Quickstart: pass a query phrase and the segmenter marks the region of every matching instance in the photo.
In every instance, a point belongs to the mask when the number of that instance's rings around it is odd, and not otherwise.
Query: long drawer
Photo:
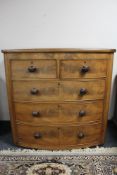
[[[104,99],[105,85],[105,80],[103,80],[99,79],[101,80],[79,81],[26,81],[13,81],[13,90],[14,100],[18,101],[43,101],[60,100],[68,101],[87,100]]]
[[[45,126],[40,127],[36,126],[22,125],[17,125],[17,135],[18,143],[21,145],[28,145],[28,147],[35,147],[41,148],[44,146],[46,147],[44,148],[56,147],[57,145],[57,148],[67,146],[67,147],[74,146],[74,147],[80,145],[88,145],[91,143],[92,145],[98,143],[99,143],[100,139],[101,129],[101,124],[97,123],[99,124],[90,125],[84,126],[86,125],[78,126],[74,126],[72,125],[64,127],[58,126],[59,127]]]
[[[90,101],[92,102],[76,103],[60,103],[62,104],[56,103],[16,103],[14,104],[16,117],[16,120],[19,121],[30,123],[33,123],[34,125],[47,124],[62,124],[85,123],[89,122],[102,121],[103,109],[103,101]]]

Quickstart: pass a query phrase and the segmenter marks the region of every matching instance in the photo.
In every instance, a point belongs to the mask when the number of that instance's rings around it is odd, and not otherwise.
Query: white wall
[[[117,48],[117,0],[0,0],[0,49],[28,48],[36,48],[47,47],[51,48],[55,47],[82,48]],[[7,102],[4,69],[3,56],[1,53],[0,56],[0,117],[1,119],[5,120],[9,119],[8,107]],[[113,72],[113,81],[114,83],[114,78],[117,73],[117,55],[115,55],[114,65]],[[112,96],[109,118],[113,116],[113,105],[114,99]],[[114,91],[111,92],[114,94]]]

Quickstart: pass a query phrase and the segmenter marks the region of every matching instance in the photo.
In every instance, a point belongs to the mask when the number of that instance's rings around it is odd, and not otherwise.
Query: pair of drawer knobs
[[[42,134],[39,132],[35,133],[34,134],[34,138],[37,139],[41,139],[42,138]],[[85,137],[84,133],[83,132],[79,132],[77,136],[80,140],[81,139]]]
[[[28,69],[29,72],[31,73],[38,72],[36,71],[40,68],[36,68],[35,66],[29,66]],[[82,73],[86,73],[90,70],[89,67],[90,66],[82,66],[81,70],[79,71]]]
[[[37,111],[33,111],[32,114],[33,117],[40,117],[40,113]],[[86,115],[86,112],[83,110],[82,109],[79,113],[79,116],[82,117]]]
[[[32,88],[30,92],[32,95],[36,95],[39,94],[39,90],[35,88]],[[79,92],[80,95],[82,96],[86,94],[87,94],[87,89],[83,88],[81,88]]]

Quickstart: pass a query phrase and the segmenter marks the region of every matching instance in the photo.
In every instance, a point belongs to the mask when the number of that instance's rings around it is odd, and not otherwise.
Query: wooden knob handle
[[[31,66],[28,67],[28,71],[31,73],[38,71],[37,70],[37,68],[36,67],[31,65]]]
[[[84,88],[81,88],[80,91],[80,95],[82,96],[86,94],[87,92],[88,91]]]
[[[82,117],[86,115],[86,112],[83,110],[82,109],[79,113],[79,116]]]
[[[83,132],[79,132],[78,135],[79,140],[80,139],[84,138],[84,133]]]
[[[39,90],[35,88],[31,89],[31,94],[33,95],[37,95],[39,92]]]
[[[33,111],[32,114],[33,117],[40,117],[40,113],[37,111]]]
[[[86,73],[90,70],[89,67],[90,66],[83,66],[81,69],[81,73]]]
[[[38,132],[36,133],[34,133],[34,137],[35,139],[39,139],[42,138],[42,134]]]

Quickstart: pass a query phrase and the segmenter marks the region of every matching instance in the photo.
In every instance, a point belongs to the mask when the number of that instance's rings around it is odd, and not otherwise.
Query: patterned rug
[[[38,151],[32,150],[19,150],[15,151],[15,150],[0,151],[0,175],[117,175],[117,148],[99,148],[91,149],[87,148],[89,149],[81,149],[69,151],[46,151],[42,150]]]

